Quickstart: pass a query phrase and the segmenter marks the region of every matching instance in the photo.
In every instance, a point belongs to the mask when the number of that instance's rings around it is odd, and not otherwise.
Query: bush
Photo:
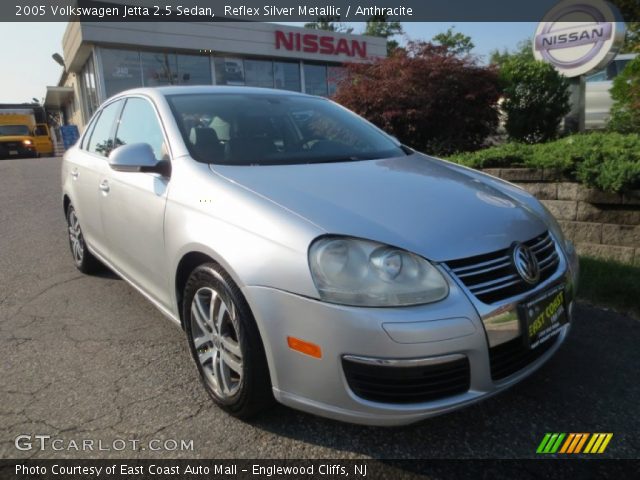
[[[530,145],[519,143],[511,143],[475,152],[459,154],[451,157],[451,161],[475,168],[515,167],[541,168],[554,169],[585,184],[605,191],[616,192],[640,188],[640,135],[634,134],[625,135],[616,133],[591,133],[574,135],[549,143]]]
[[[611,110],[611,118],[608,126],[610,130],[622,133],[640,133],[640,56],[629,62],[621,74],[614,79],[611,94],[614,103]]]
[[[498,114],[495,106],[499,96],[499,82],[496,69],[477,65],[471,57],[459,58],[449,52],[445,48],[426,43],[412,43],[405,49],[398,49],[390,57],[376,59],[370,63],[347,65],[345,78],[340,83],[333,99],[367,119],[404,143],[419,150],[439,155],[479,148],[488,136],[494,132],[498,123]]]
[[[550,64],[516,57],[506,60],[500,69],[500,77],[504,87],[504,101],[502,107],[506,115],[505,129],[512,140],[528,143],[542,142],[557,138],[559,126],[562,119],[570,110],[568,81],[555,70]]]

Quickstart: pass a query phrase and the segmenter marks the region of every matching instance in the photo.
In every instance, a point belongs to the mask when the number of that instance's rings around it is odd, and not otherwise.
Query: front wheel
[[[209,263],[196,268],[190,276],[184,291],[183,316],[190,349],[205,388],[215,403],[226,411],[239,418],[249,418],[269,406],[273,401],[270,378],[263,346],[254,319],[246,302],[239,289],[226,273],[217,264]]]
[[[73,206],[69,205],[67,212],[67,219],[69,239],[70,248],[75,266],[83,273],[88,274],[93,273],[99,270],[101,266],[100,262],[95,258],[87,248],[79,221]]]

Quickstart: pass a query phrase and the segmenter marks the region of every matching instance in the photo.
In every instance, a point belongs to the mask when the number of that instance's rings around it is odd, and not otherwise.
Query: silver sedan
[[[308,412],[350,422],[378,425],[406,424],[471,404],[519,382],[549,359],[565,339],[570,327],[578,268],[575,252],[548,211],[532,196],[515,186],[485,174],[415,152],[353,113],[328,100],[290,92],[239,87],[170,87],[132,90],[108,99],[92,118],[77,144],[65,154],[62,171],[63,201],[74,263],[85,274],[107,265],[184,330],[204,387],[215,403],[233,415],[248,418],[276,401]]]

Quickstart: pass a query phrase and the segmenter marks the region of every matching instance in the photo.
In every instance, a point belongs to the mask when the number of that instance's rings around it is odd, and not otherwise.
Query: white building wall
[[[249,22],[215,22],[209,23],[149,22],[98,23],[84,22],[69,23],[63,42],[64,56],[70,71],[75,71],[81,68],[89,53],[85,47],[89,44],[100,44],[116,46],[194,51],[209,50],[216,53],[286,58],[300,60],[341,63],[351,61],[366,61],[366,59],[348,56],[344,54],[334,55],[276,48],[275,31],[331,36],[337,40],[344,39],[349,43],[353,40],[366,43],[367,56],[372,57],[386,56],[386,40],[382,38],[331,32],[317,31],[271,23]]]

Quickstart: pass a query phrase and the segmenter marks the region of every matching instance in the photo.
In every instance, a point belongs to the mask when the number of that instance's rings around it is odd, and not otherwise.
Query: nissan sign
[[[322,35],[312,34],[275,31],[275,43],[276,49],[283,49],[291,51],[298,51],[328,55],[344,55],[350,57],[354,57],[367,58],[367,46],[366,41],[360,41],[355,39],[349,40],[345,38],[338,38],[328,35]]]
[[[568,77],[576,77],[604,67],[613,60],[624,42],[625,32],[625,25],[617,7],[603,0],[563,0],[546,14],[542,22],[538,26],[533,45],[535,58],[552,64],[559,72]]]

